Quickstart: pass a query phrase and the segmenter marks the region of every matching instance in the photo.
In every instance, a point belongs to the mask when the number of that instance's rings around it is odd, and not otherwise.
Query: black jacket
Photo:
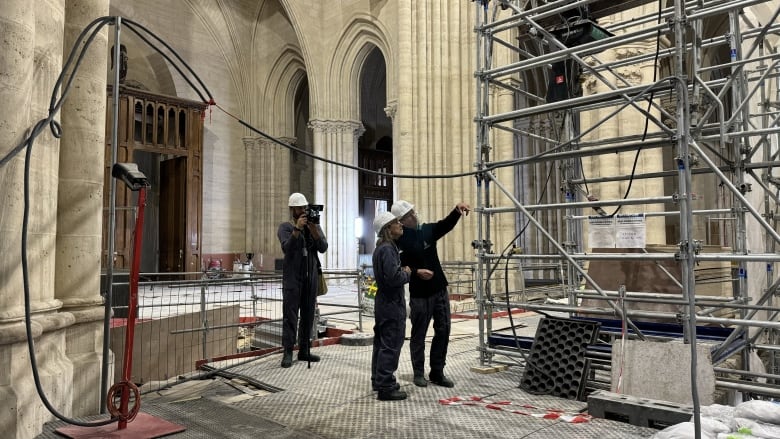
[[[328,243],[321,227],[317,225],[320,236],[320,240],[314,240],[310,235],[308,229],[298,234],[297,238],[293,237],[294,225],[288,221],[279,225],[277,235],[284,253],[283,278],[283,288],[302,289],[307,284],[308,289],[316,294],[318,283],[318,275],[319,261],[317,253],[324,253],[328,248]]]
[[[417,229],[412,229],[404,226],[404,232],[397,242],[401,252],[401,266],[409,266],[412,270],[410,282],[410,297],[428,297],[445,288],[449,284],[442,269],[437,250],[436,241],[453,229],[462,215],[456,208],[447,217],[435,223],[427,223],[419,225]],[[424,280],[418,277],[415,271],[420,269],[428,269],[433,271],[434,275],[430,280]]]

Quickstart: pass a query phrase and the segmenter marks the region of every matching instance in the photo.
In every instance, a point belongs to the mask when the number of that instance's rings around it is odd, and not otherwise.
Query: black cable
[[[76,40],[70,53],[60,73],[53,89],[52,94],[49,111],[52,116],[58,112],[61,107],[74,79],[77,68],[81,63],[89,47],[98,33],[105,25],[115,23],[115,17],[101,17],[92,21],[80,34]],[[62,95],[59,99],[56,99],[58,89],[62,84],[63,80],[71,65],[75,54],[75,48],[80,46],[87,31],[94,26],[98,26],[90,32],[89,36],[81,49],[73,69],[63,90]]]
[[[523,352],[519,342],[519,338],[516,331],[510,306],[509,297],[508,272],[508,266],[510,258],[505,253],[525,231],[530,224],[530,220],[527,220],[525,224],[520,231],[510,242],[501,253],[497,261],[489,271],[485,281],[486,286],[484,291],[491,291],[487,288],[487,284],[496,268],[500,263],[502,258],[505,258],[505,279],[504,277],[506,295],[505,299],[508,316],[515,346],[517,350],[525,361],[526,365],[534,369],[547,378],[552,378],[551,375],[537,365]],[[541,203],[552,175],[553,167],[550,167],[544,186],[544,189],[540,195],[537,204]],[[540,311],[534,311],[548,318],[549,315]],[[488,300],[493,301],[492,296],[488,294]],[[522,271],[519,275],[523,276]],[[534,215],[536,211],[531,214]]]
[[[172,64],[175,68],[198,94],[204,102],[213,105],[251,131],[287,149],[298,153],[315,160],[353,170],[367,174],[381,176],[389,178],[410,179],[444,179],[477,176],[503,168],[517,166],[530,160],[534,160],[552,153],[569,145],[579,139],[573,139],[555,147],[532,156],[499,164],[493,164],[474,171],[448,174],[436,174],[418,175],[389,173],[368,169],[324,158],[282,141],[266,133],[227,111],[216,103],[204,83],[188,64],[165,42],[143,26],[131,20],[123,19],[131,30]],[[170,51],[184,66],[204,89],[209,98],[208,102],[199,91],[176,64],[163,52],[142,35],[133,27],[136,26],[156,39]],[[486,54],[487,57],[493,54]]]
[[[23,139],[21,143],[9,151],[0,161],[0,167],[4,166],[15,156],[30,145],[35,138],[39,135],[48,124],[55,138],[59,138],[62,132],[60,124],[54,120],[54,116],[60,109],[64,99],[71,86],[74,75],[71,75],[61,97],[57,100],[57,92],[75,55],[75,49],[82,41],[88,30],[95,25],[100,25],[96,29],[92,30],[91,34],[81,51],[77,61],[77,67],[81,63],[87,48],[100,30],[104,26],[113,20],[109,17],[102,17],[90,23],[82,32],[77,39],[71,52],[57,80],[53,89],[47,118],[40,121],[33,128],[28,136]]]
[[[659,54],[660,56],[660,45],[661,29],[658,29],[656,39],[656,51],[654,59],[653,82],[657,81]],[[648,102],[648,106],[645,115],[645,123],[643,135],[642,140],[644,142],[646,138],[647,133],[649,124],[649,118],[648,116],[653,103],[654,95],[654,91],[650,91],[650,96]],[[663,6],[662,0],[659,0],[658,9],[657,24],[661,24],[662,13],[661,15],[661,10]]]
[[[142,25],[129,19],[123,19],[123,21],[129,29],[167,60],[198,95],[203,102],[212,103],[214,102],[213,96],[200,78],[193,70],[178,54],[174,49],[155,34]],[[140,33],[136,27],[142,30],[151,36],[163,45],[166,49],[172,53],[175,57],[190,73],[197,81],[203,89],[209,99],[206,99],[201,92],[190,80],[173,60],[164,52]]]
[[[29,285],[29,271],[27,251],[27,236],[29,224],[29,196],[31,156],[34,141],[48,124],[55,138],[60,138],[62,133],[61,125],[54,118],[61,108],[87,50],[91,45],[98,32],[107,24],[116,24],[116,17],[102,17],[94,20],[81,32],[74,45],[53,88],[48,116],[36,124],[27,137],[0,160],[0,168],[26,148],[24,171],[24,209],[22,223],[21,251],[25,304],[25,322],[32,373],[38,394],[43,404],[55,417],[72,425],[87,427],[98,427],[117,422],[119,418],[112,418],[101,421],[86,423],[67,417],[59,412],[48,399],[42,387],[35,352],[31,321],[31,303]],[[208,95],[210,104],[214,104],[213,97],[206,86],[184,60],[166,43],[145,27],[127,19],[127,27],[165,58],[182,76],[205,103],[205,98],[201,92],[170,57],[134,27],[138,27],[158,41],[174,55],[196,79]],[[74,60],[76,50],[82,43],[89,32],[89,36],[81,49],[72,71],[62,90],[62,96],[58,98],[57,94]],[[278,143],[283,143],[249,126],[249,128]],[[335,164],[339,163],[332,161],[328,161]]]
[[[450,174],[424,175],[400,174],[389,173],[363,168],[329,159],[314,154],[280,140],[268,134],[239,118],[228,113],[218,105],[216,105],[218,109],[235,118],[239,123],[253,132],[281,146],[310,158],[326,163],[353,170],[364,173],[392,178],[409,179],[446,179],[480,175],[487,172],[503,167],[514,166],[512,165],[506,165],[487,167],[481,170]]]
[[[639,157],[642,149],[641,143],[636,152],[629,180],[629,184],[623,197],[624,201],[629,196],[634,179]],[[658,29],[656,39],[656,50],[654,60],[653,79],[653,83],[657,82],[658,67],[658,63],[660,51],[660,45],[661,29]],[[651,91],[648,101],[648,106],[645,115],[645,123],[642,138],[642,142],[644,142],[648,133],[649,121],[649,113],[653,103],[654,95],[654,91]],[[607,218],[613,218],[621,209],[623,205],[618,205],[614,211],[610,214],[606,215]],[[660,25],[661,19],[662,0],[659,0],[658,17],[656,22]]]
[[[37,390],[45,406],[58,418],[73,425],[84,426],[102,426],[118,420],[111,419],[94,423],[83,423],[66,417],[58,412],[51,405],[41,387],[34,350],[34,344],[31,331],[31,320],[27,250],[27,230],[29,223],[29,181],[30,161],[33,142],[48,124],[55,138],[60,138],[62,131],[61,125],[53,119],[61,107],[86,52],[100,29],[107,24],[116,24],[116,17],[100,17],[89,24],[80,34],[66,62],[53,90],[48,116],[36,124],[27,138],[0,160],[0,167],[6,164],[17,154],[26,148],[24,186],[25,199],[23,222],[22,249],[22,259],[25,299],[25,312],[31,363]],[[125,23],[130,30],[164,57],[193,89],[204,102],[215,104],[213,97],[203,82],[188,64],[165,42],[142,25],[126,18]],[[426,179],[451,178],[475,176],[502,168],[519,165],[528,158],[501,164],[496,164],[474,171],[460,173],[433,175],[421,175],[393,174],[366,169],[320,157],[275,138],[252,126],[237,117],[238,122],[250,130],[286,148],[316,160],[365,173],[395,178]],[[145,36],[140,33],[139,29],[151,36],[171,52],[174,56],[198,82],[208,97],[208,102],[200,90],[171,58]],[[62,85],[63,79],[75,56],[75,48],[79,46],[88,32],[90,33],[78,57],[60,98],[57,100],[57,92]],[[538,158],[551,153],[571,143],[570,141],[550,150],[544,151],[530,158]],[[513,241],[523,233],[529,224],[528,222]],[[492,269],[491,274],[500,262],[500,258]],[[548,176],[548,183],[552,172],[552,167]]]
[[[47,125],[55,138],[60,138],[62,133],[61,125],[53,119],[61,107],[65,97],[70,89],[73,79],[82,61],[87,49],[91,44],[99,31],[114,20],[110,17],[101,17],[90,23],[81,33],[77,39],[52,91],[51,104],[46,118],[38,121],[25,139],[0,160],[0,167],[7,163],[20,152],[26,149],[24,167],[23,197],[24,203],[22,223],[21,248],[21,257],[23,281],[25,324],[26,335],[32,373],[37,393],[42,402],[52,415],[69,424],[84,427],[98,427],[117,422],[119,418],[114,418],[93,422],[82,422],[68,417],[60,413],[49,401],[42,386],[38,367],[32,330],[32,322],[31,299],[29,281],[29,269],[27,251],[27,239],[29,223],[30,195],[30,178],[31,158],[34,141]],[[68,80],[62,91],[62,96],[58,99],[57,94],[65,75],[74,59],[76,48],[80,46],[86,34],[90,34],[81,50]]]

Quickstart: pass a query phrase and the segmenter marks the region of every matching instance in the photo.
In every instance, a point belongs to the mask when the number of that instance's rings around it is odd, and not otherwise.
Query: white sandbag
[[[710,418],[719,421],[728,426],[729,431],[736,431],[736,425],[734,421],[734,412],[736,408],[732,406],[716,404],[713,404],[708,406],[702,406],[700,410],[701,419]]]
[[[772,439],[776,439],[780,438],[780,425],[764,423],[750,419],[736,417],[735,421],[738,427],[738,431],[748,432],[754,436],[762,438]]]
[[[737,425],[734,421],[734,412],[735,408],[729,405],[714,404],[703,406],[700,411],[702,423],[703,425],[705,419],[710,419],[719,422],[727,428],[723,431],[722,426],[715,426],[711,429],[707,429],[714,433],[721,433],[731,431],[737,431]],[[693,416],[691,416],[691,422],[693,422]]]
[[[670,426],[654,434],[651,439],[695,439],[695,426],[693,422],[684,422]],[[706,431],[702,427],[701,434],[701,439],[716,439],[715,435]]]
[[[730,432],[736,429],[719,420],[712,418],[702,416],[700,417],[701,425],[701,432],[707,432],[715,436],[719,433],[725,433]]]
[[[780,425],[780,405],[772,402],[759,400],[751,400],[739,404],[734,411],[734,418],[745,418],[771,424],[776,424]]]

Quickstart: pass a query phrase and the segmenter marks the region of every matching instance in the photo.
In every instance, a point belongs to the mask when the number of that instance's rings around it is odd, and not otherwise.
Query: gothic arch
[[[157,51],[148,54],[146,58],[157,81],[157,84],[161,93],[172,96],[178,96],[176,85],[167,62]]]
[[[287,17],[296,35],[300,48],[300,53],[303,60],[312,59],[309,48],[310,48],[309,37],[310,33],[301,28],[301,20],[298,16],[299,11],[305,14],[307,11],[302,7],[302,3],[294,0],[277,0]],[[319,108],[318,102],[319,98],[319,82],[315,80],[316,73],[312,71],[308,71],[308,81],[310,105],[311,109]],[[316,64],[311,68],[316,70]]]
[[[380,50],[385,60],[387,75],[387,93],[388,99],[396,95],[395,60],[391,44],[387,37],[388,33],[382,26],[367,15],[360,14],[354,17],[343,32],[331,59],[328,77],[334,79],[330,84],[329,95],[334,98],[329,100],[332,107],[327,108],[327,114],[332,118],[359,120],[360,110],[359,102],[360,96],[360,73],[366,60],[371,52],[375,47]]]
[[[306,80],[306,70],[301,56],[296,47],[288,45],[282,49],[280,54],[273,63],[269,76],[262,94],[266,99],[270,110],[263,113],[264,126],[268,127],[271,135],[294,137],[295,129],[295,96],[302,82]]]

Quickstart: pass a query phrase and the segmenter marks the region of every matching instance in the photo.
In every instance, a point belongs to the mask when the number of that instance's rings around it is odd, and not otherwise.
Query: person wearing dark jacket
[[[402,235],[403,229],[397,218],[389,212],[380,212],[372,223],[378,239],[372,258],[373,269],[377,287],[374,311],[375,321],[371,373],[372,388],[378,392],[378,400],[406,400],[407,394],[401,390],[394,374],[397,370],[405,335],[406,313],[406,306],[404,294],[404,285],[410,281],[410,267],[402,267],[396,240]]]
[[[449,215],[436,223],[418,224],[418,219],[413,205],[405,200],[398,200],[391,207],[392,214],[397,216],[403,226],[403,234],[398,241],[402,264],[410,267],[412,275],[409,283],[411,332],[410,349],[415,385],[421,387],[428,386],[424,375],[425,363],[425,340],[427,331],[432,319],[434,332],[430,350],[430,369],[429,378],[432,383],[446,387],[454,387],[454,382],[444,374],[451,326],[450,304],[447,287],[448,282],[441,266],[436,245],[437,241],[453,229],[463,215],[468,215],[470,208],[468,204],[458,203]]]
[[[306,212],[308,203],[304,195],[296,192],[289,196],[288,205],[292,220],[279,224],[277,235],[284,255],[282,284],[283,290],[283,325],[282,334],[283,356],[281,367],[286,368],[292,366],[292,353],[297,339],[299,343],[298,361],[320,362],[320,357],[311,353],[310,346],[319,277],[320,262],[317,253],[324,253],[329,247],[324,233],[320,226],[309,221]],[[300,321],[297,317],[300,311]]]

